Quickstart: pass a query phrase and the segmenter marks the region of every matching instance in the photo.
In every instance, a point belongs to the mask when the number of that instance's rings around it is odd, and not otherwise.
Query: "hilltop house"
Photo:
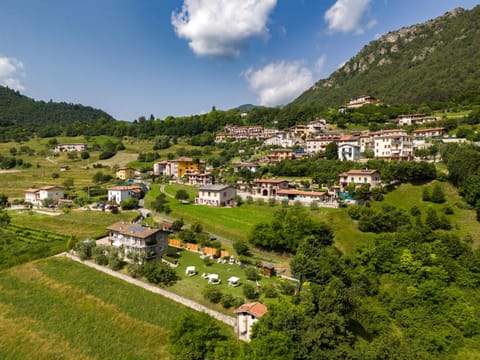
[[[363,106],[369,104],[375,105],[378,103],[377,99],[372,96],[366,95],[364,95],[357,98],[353,99],[352,99],[348,102],[346,107],[349,109],[362,107]]]
[[[108,188],[108,201],[113,203],[120,204],[124,200],[134,197],[138,199],[142,198],[142,188],[139,186],[116,186]]]
[[[201,205],[208,205],[220,207],[233,205],[234,199],[236,195],[236,189],[232,185],[218,184],[212,185],[205,185],[200,187],[198,195],[195,200],[195,203]]]
[[[25,202],[27,202],[37,206],[41,206],[43,200],[50,199],[54,202],[58,202],[60,200],[64,198],[64,191],[62,187],[50,185],[51,186],[46,186],[39,188],[33,188],[25,190]]]
[[[143,226],[122,221],[108,226],[107,229],[109,231],[108,238],[110,245],[119,248],[123,248],[125,257],[124,261],[131,261],[127,255],[128,253],[133,252],[145,254],[147,260],[160,259],[167,249],[168,241],[168,233],[160,229]]]
[[[381,185],[380,175],[378,171],[374,169],[364,169],[360,170],[350,170],[346,172],[339,174],[339,182],[342,192],[349,184],[354,183],[356,187],[360,186],[364,184],[369,184],[371,188],[379,186]]]
[[[237,322],[236,331],[240,340],[246,341],[250,341],[251,334],[251,330],[254,323],[258,321],[261,317],[267,313],[267,307],[261,303],[257,302],[253,302],[251,303],[247,303],[242,305],[234,311],[237,315]]]

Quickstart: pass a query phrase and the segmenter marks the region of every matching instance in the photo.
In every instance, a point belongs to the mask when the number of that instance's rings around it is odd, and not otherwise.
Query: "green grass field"
[[[55,216],[48,215],[32,212],[21,212],[9,211],[12,223],[33,228],[51,231],[70,236],[71,235],[75,236],[78,240],[82,240],[86,238],[97,238],[105,235],[107,226],[115,222],[122,221],[131,221],[138,215],[137,211],[122,211],[116,215],[109,212],[93,211],[75,210],[68,213]]]
[[[64,258],[51,258],[19,266],[0,273],[0,359],[170,359],[166,347],[169,327],[180,314],[193,311],[160,296],[121,281],[87,267]],[[225,325],[219,323],[226,336],[233,336],[233,330]]]
[[[256,286],[255,281],[247,280],[244,269],[236,264],[228,264],[218,263],[214,259],[211,265],[207,266],[197,253],[184,250],[178,260],[180,265],[175,269],[180,279],[176,284],[168,288],[168,290],[186,297],[213,309],[234,317],[233,309],[225,309],[219,304],[214,304],[204,298],[202,292],[208,285],[208,281],[200,276],[204,273],[213,273],[218,274],[221,280],[221,284],[214,286],[223,293],[228,293],[236,297],[244,298],[243,291],[243,284],[248,283],[253,286]],[[273,277],[271,278],[263,277],[259,280],[260,288],[273,284],[280,279]],[[241,285],[237,287],[228,286],[227,280],[232,276],[240,278]],[[197,273],[195,276],[185,276],[185,270],[187,266],[195,266]],[[259,301],[265,301],[263,295]]]

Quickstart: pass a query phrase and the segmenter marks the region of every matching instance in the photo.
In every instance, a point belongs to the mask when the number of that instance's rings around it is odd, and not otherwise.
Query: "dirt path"
[[[168,291],[146,283],[139,280],[96,264],[91,261],[82,261],[77,257],[69,253],[64,253],[68,258],[105,273],[134,285],[141,287],[149,291],[160,295],[170,299],[176,302],[184,305],[197,311],[204,312],[230,326],[235,327],[236,323],[236,319],[213,310],[206,307],[191,300]]]

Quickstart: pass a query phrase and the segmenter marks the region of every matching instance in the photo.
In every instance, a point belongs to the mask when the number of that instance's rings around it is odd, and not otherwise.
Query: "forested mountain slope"
[[[397,104],[447,101],[461,94],[468,94],[480,100],[478,89],[480,84],[480,5],[471,10],[455,9],[433,20],[394,31],[382,36],[377,40],[371,42],[327,79],[322,79],[296,99],[291,105],[326,106],[342,106],[352,98],[364,95],[371,95],[389,104]]]
[[[84,134],[86,128],[91,128],[92,135],[97,135],[105,132],[105,125],[110,124],[115,125],[115,119],[104,111],[87,106],[76,104],[36,101],[6,87],[0,86],[0,127],[2,131],[0,133],[0,141],[11,140],[11,139],[20,140],[35,134],[40,137],[55,136],[64,133],[69,136],[76,136],[81,130]]]

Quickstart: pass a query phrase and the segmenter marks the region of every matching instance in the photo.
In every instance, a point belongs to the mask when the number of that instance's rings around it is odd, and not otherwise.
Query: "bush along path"
[[[89,260],[82,261],[76,256],[70,253],[64,253],[62,254],[73,260],[117,278],[139,287],[141,287],[148,291],[158,294],[197,311],[206,313],[218,320],[230,326],[235,327],[236,325],[236,319],[206,307],[191,300],[168,291],[146,283],[121,273],[119,273],[110,269],[99,265]]]

